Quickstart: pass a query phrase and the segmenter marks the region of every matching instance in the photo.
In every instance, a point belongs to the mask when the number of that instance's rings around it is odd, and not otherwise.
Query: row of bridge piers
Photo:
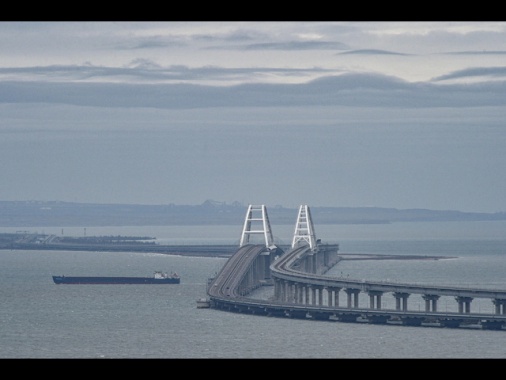
[[[285,302],[303,305],[322,306],[336,307],[359,308],[359,294],[362,293],[362,289],[350,288],[344,288],[329,286],[309,284],[274,278],[274,298],[280,301]],[[411,293],[399,292],[393,292],[392,294],[395,300],[395,310],[400,311],[408,311],[408,299]],[[425,312],[438,312],[438,305],[439,295],[426,294],[421,296],[425,304]],[[382,297],[385,292],[377,291],[367,291],[369,298],[369,309],[382,309]],[[472,297],[455,296],[455,300],[458,306],[458,313],[462,314],[471,313],[471,307]],[[498,314],[506,315],[506,300],[502,299],[494,299],[492,301],[495,307],[495,313]],[[340,305],[340,296],[342,290],[346,296],[346,302]]]
[[[308,206],[300,206],[290,253],[286,253],[274,244],[266,209],[263,205],[249,207],[244,225],[240,246],[239,254],[223,274],[217,275],[208,286],[211,307],[226,310],[257,314],[351,322],[388,323],[417,326],[438,324],[443,327],[463,327],[476,325],[484,329],[506,330],[506,291],[498,290],[450,288],[393,283],[379,283],[339,277],[323,276],[327,271],[347,255],[338,255],[338,245],[321,244],[316,238]],[[471,303],[476,297],[492,299],[495,314],[471,314]],[[439,313],[438,306],[441,297],[453,297],[457,303],[458,313]],[[268,300],[247,298],[248,294],[263,285],[274,286],[273,294]],[[409,310],[408,301],[413,294],[420,297],[418,312]],[[395,307],[389,308],[384,298],[385,294],[392,294]],[[249,241],[251,235],[259,235],[265,240],[260,244]],[[420,300],[424,303],[424,311],[420,311]],[[368,300],[359,298],[367,294]]]
[[[381,310],[382,306],[383,291],[363,289],[360,285],[344,287],[332,285],[318,285],[307,281],[291,280],[279,278],[272,274],[270,268],[274,261],[284,252],[274,244],[272,233],[266,207],[250,205],[246,215],[240,245],[250,244],[250,236],[255,235],[262,236],[266,249],[251,265],[238,290],[240,294],[245,295],[262,285],[274,285],[274,291],[273,300],[300,305],[343,307],[354,309],[360,308],[359,301],[359,294],[367,293],[369,299],[368,308],[372,310]],[[299,247],[307,247],[303,254],[299,255],[291,264],[291,268],[300,272],[319,275],[325,273],[341,259],[338,255],[338,245],[323,245],[316,237],[309,207],[304,205],[299,208],[291,249]],[[395,291],[390,293],[395,298],[395,311],[408,311],[408,299],[412,293]],[[441,296],[437,294],[422,294],[425,312],[438,312],[438,302]],[[457,303],[458,313],[463,314],[470,314],[473,297],[455,296],[454,298]],[[506,315],[506,299],[492,299],[496,315]],[[346,297],[344,305],[340,299],[343,291]]]

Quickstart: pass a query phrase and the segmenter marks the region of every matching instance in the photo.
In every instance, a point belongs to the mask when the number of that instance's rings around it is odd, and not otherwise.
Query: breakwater
[[[111,236],[69,237],[61,237],[54,235],[50,235],[31,233],[5,233],[0,235],[0,249],[19,250],[57,250],[80,251],[126,252],[143,252],[192,256],[229,257],[237,250],[237,246],[233,245],[168,245],[158,244],[153,237]]]

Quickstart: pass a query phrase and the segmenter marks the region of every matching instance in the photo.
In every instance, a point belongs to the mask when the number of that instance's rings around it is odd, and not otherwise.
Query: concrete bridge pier
[[[287,293],[286,287],[287,289],[287,281],[279,279],[275,279],[274,288],[274,295],[275,299],[285,302],[287,300],[286,291]]]
[[[502,315],[506,314],[506,299],[494,299],[492,301],[495,306],[495,314],[502,314]]]
[[[274,298],[278,300],[281,300],[281,289],[280,280],[279,280],[275,278],[274,281]]]
[[[383,294],[383,292],[379,291],[370,291],[368,292],[370,299],[370,308],[373,309],[381,309],[381,297]]]
[[[322,306],[323,304],[323,293],[324,287],[322,286],[318,286],[317,288],[318,296],[317,305]]]
[[[407,302],[410,295],[409,293],[397,292],[393,293],[393,294],[395,298],[396,306],[396,310],[401,311],[399,310],[406,311],[407,311],[408,307],[407,306]]]
[[[304,287],[305,292],[304,297],[304,302],[306,305],[310,304],[310,288],[311,286],[306,284]]]
[[[314,252],[311,252],[305,257],[304,262],[304,269],[306,273],[316,273],[315,268],[317,267],[316,260],[316,256]]]
[[[292,294],[292,282],[285,280],[283,283],[283,296],[282,301],[287,302],[292,302],[293,297]]]
[[[455,299],[457,301],[458,305],[458,312],[461,313],[470,313],[471,311],[471,307],[470,309],[471,301],[474,299],[471,297],[456,296]]]
[[[300,294],[301,289],[300,285],[298,283],[294,283],[292,286],[293,292],[293,302],[295,303],[299,303],[299,296],[300,298],[299,292]]]
[[[257,271],[256,273],[254,262],[252,266],[246,273],[246,275],[242,280],[237,289],[238,293],[239,294],[243,296],[247,295],[250,292],[260,286],[259,279],[258,281],[257,275]]]
[[[437,312],[437,302],[440,297],[441,296],[437,295],[426,294],[421,297],[425,300],[425,311],[428,312]]]
[[[304,304],[305,285],[301,283],[296,283],[296,291],[295,302],[298,304]]]
[[[257,274],[259,281],[263,284],[268,284],[272,285],[270,266],[274,260],[275,255],[276,257],[277,251],[275,250],[269,250],[260,254],[256,261],[257,267]]]
[[[316,305],[316,292],[318,287],[316,285],[312,285],[310,288],[311,292],[311,303],[312,305]]]
[[[284,302],[292,302],[294,301],[293,294],[293,287],[294,283],[291,281],[285,280],[285,290],[284,292],[285,296],[283,299]]]
[[[296,303],[297,301],[297,295],[298,287],[296,282],[289,282],[289,294],[288,301],[292,303]]]
[[[330,287],[326,286],[328,287],[325,288],[327,292],[328,306],[331,307],[339,307],[339,293],[341,289],[342,288]]]
[[[358,308],[359,306],[359,297],[360,289],[347,288],[347,289],[343,290],[346,292],[347,296],[347,307],[350,308]]]

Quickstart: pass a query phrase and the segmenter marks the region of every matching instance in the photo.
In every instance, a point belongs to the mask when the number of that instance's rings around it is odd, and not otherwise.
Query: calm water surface
[[[205,296],[206,280],[223,266],[225,259],[122,252],[18,251],[2,250],[0,254],[0,358],[506,358],[506,332],[440,328],[369,325],[296,320],[237,314],[210,309],[196,309],[196,299]],[[405,282],[435,283],[498,288],[506,289],[506,222],[441,222],[437,223],[402,223],[386,225],[334,225],[316,226],[316,235],[324,242],[339,242],[342,253],[371,253],[439,255],[452,258],[441,260],[379,260],[341,263],[332,269],[331,275]],[[242,229],[235,226],[184,227],[169,226],[85,228],[87,235],[153,235],[161,244],[238,243]],[[181,284],[157,286],[116,285],[112,286],[88,285],[67,286],[54,284],[50,275],[151,275],[155,270],[176,271],[182,276]],[[0,233],[17,230],[82,236],[84,228],[47,228],[1,228]],[[292,226],[271,226],[278,244],[289,244],[293,233]],[[491,301],[472,303],[473,310],[492,311]],[[440,300],[440,308],[451,310],[454,300]],[[259,290],[258,297],[264,297],[272,291],[271,286]],[[416,308],[420,300],[410,296],[410,308]],[[393,301],[384,296],[385,307],[393,307]]]

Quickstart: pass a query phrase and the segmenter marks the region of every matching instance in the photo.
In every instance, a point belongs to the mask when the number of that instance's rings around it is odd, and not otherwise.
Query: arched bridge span
[[[263,227],[254,233],[266,234],[265,243],[253,245],[241,238],[242,244],[208,285],[209,305],[214,308],[231,311],[265,315],[353,322],[385,323],[418,326],[425,325],[445,327],[473,327],[485,329],[505,330],[506,322],[506,290],[476,289],[454,287],[418,285],[402,283],[379,282],[327,276],[326,272],[341,260],[345,259],[345,255],[338,255],[338,245],[325,245],[316,239],[308,206],[301,206],[296,224],[292,246],[285,252],[274,244],[269,238],[272,234],[268,223],[266,210],[261,208],[263,216],[257,219]],[[490,298],[495,306],[495,314],[471,313],[471,301],[475,298]],[[458,304],[458,313],[438,312],[437,303],[440,296],[452,296]],[[261,286],[274,285],[274,295],[268,300],[255,299],[250,296],[251,292]],[[412,294],[421,294],[425,302],[425,311],[408,310],[407,298]],[[395,309],[382,309],[381,297],[387,293],[391,293],[395,299]],[[369,308],[360,308],[358,298],[360,294],[366,294],[369,298]],[[340,304],[340,295],[343,291],[348,300],[344,305]],[[251,217],[250,208],[246,217],[250,222],[255,219]],[[245,223],[244,230],[251,229],[251,223]],[[302,228],[303,225],[309,225],[308,229]],[[301,222],[301,218],[308,219]]]

